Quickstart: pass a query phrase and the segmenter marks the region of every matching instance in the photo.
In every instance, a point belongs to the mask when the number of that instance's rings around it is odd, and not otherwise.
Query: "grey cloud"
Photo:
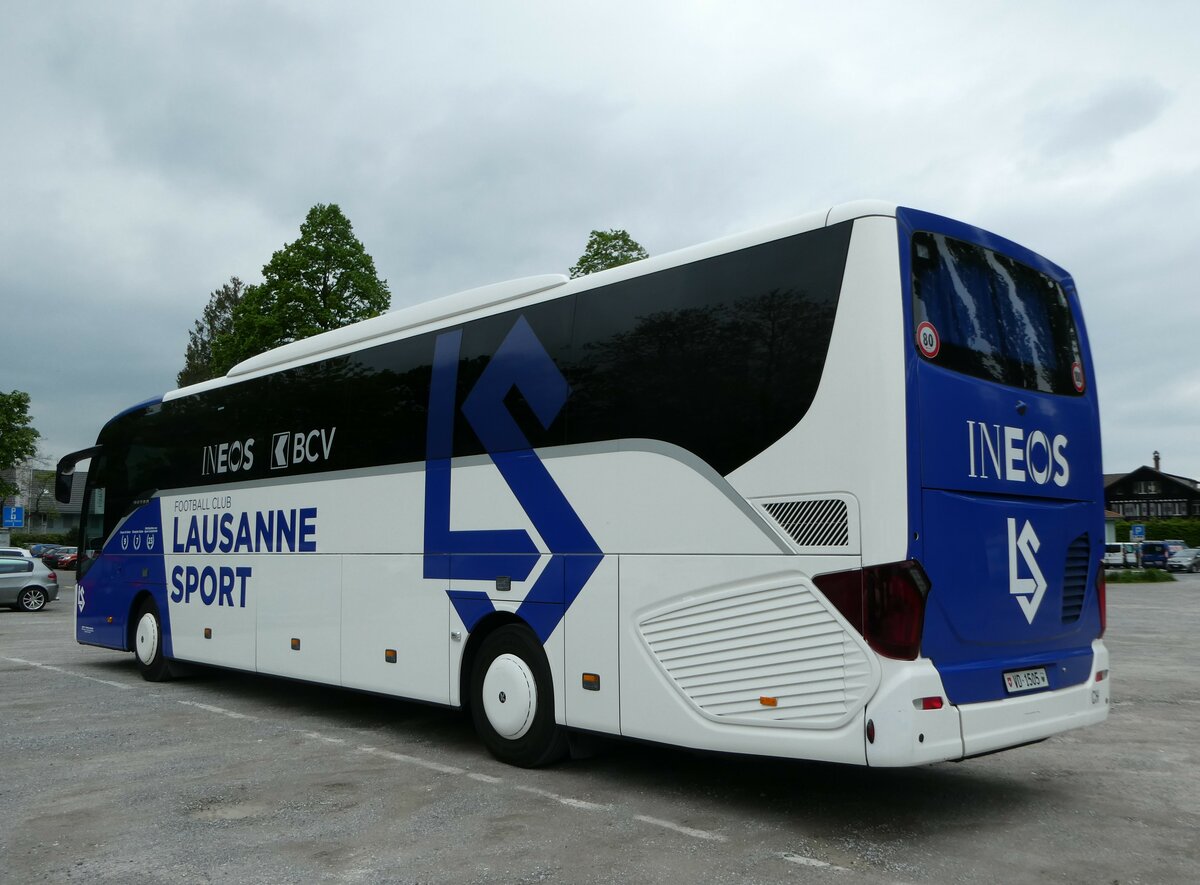
[[[655,254],[848,199],[878,196],[954,215],[1025,243],[1070,270],[1079,280],[1098,368],[1108,470],[1126,469],[1157,446],[1182,472],[1200,476],[1199,417],[1141,426],[1130,410],[1163,411],[1199,378],[1181,357],[1200,306],[1191,293],[1200,190],[1195,151],[1200,79],[1189,44],[1199,13],[1181,4],[1167,20],[1103,3],[1094,17],[1043,5],[1017,18],[1001,3],[947,5],[915,24],[910,10],[879,2],[845,13],[813,7],[621,3],[600,15],[553,3],[464,7],[384,4],[127,2],[117,6],[72,2],[25,6],[0,31],[0,88],[9,138],[0,139],[0,389],[27,389],[51,455],[88,442],[112,413],[173,385],[190,325],[213,290],[234,273],[252,282],[273,251],[294,238],[307,209],[316,202],[339,202],[393,290],[395,306],[508,277],[567,270],[592,228],[623,227]],[[1065,68],[1061,46],[1082,33],[1089,51]],[[1166,390],[1159,380],[1173,373],[1183,386]],[[62,322],[45,335],[49,314]]]
[[[1061,95],[1051,104],[1045,105],[1030,113],[1025,125],[1029,141],[1042,160],[1055,161],[1102,158],[1121,140],[1151,126],[1168,108],[1172,99],[1172,93],[1159,83],[1152,80],[1137,79],[1117,81],[1085,94]]]

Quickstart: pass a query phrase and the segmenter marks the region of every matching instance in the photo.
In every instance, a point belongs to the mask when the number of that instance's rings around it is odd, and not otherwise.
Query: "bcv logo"
[[[1008,554],[1010,594],[1015,597],[1029,624],[1032,624],[1044,595],[1047,585],[1036,558],[1040,542],[1030,522],[1026,520],[1018,534],[1017,519],[1007,518]],[[1022,576],[1023,570],[1029,577]]]
[[[1060,488],[1068,485],[1070,478],[1070,467],[1066,453],[1068,438],[1061,433],[1051,437],[1041,429],[1028,432],[1023,428],[990,424],[968,420],[969,477],[986,479],[992,477],[1014,482],[1044,485],[1052,482]]]
[[[329,459],[337,427],[298,432],[284,432],[272,434],[271,469],[275,470]]]

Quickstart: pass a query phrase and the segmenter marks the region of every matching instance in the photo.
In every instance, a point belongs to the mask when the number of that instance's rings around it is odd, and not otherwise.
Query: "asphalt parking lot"
[[[78,646],[71,637],[71,592],[37,615],[0,610],[0,881],[163,882],[1014,882],[1193,883],[1200,880],[1200,680],[1195,640],[1200,630],[1200,575],[1169,584],[1109,586],[1109,641],[1115,706],[1107,724],[986,758],[899,771],[710,756],[619,742],[604,743],[595,756],[536,771],[515,770],[491,760],[462,716],[451,711],[276,680],[209,670],[163,685],[142,682],[129,655]]]

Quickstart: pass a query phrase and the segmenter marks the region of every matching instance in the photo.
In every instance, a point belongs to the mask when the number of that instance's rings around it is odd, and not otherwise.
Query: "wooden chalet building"
[[[1195,479],[1166,473],[1160,470],[1160,455],[1154,452],[1154,467],[1144,465],[1129,473],[1105,475],[1105,506],[1126,519],[1200,518],[1200,484]]]

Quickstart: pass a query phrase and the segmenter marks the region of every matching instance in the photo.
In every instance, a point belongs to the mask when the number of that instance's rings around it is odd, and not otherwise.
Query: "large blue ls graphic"
[[[519,318],[496,351],[463,404],[462,412],[552,555],[516,611],[545,643],[604,556],[503,402],[513,388],[519,390],[543,427],[550,427],[570,395],[570,387],[524,317]],[[462,334],[458,329],[436,338],[428,413],[425,485],[424,574],[430,578],[448,578],[450,599],[469,630],[495,608],[485,592],[454,588],[454,581],[493,581],[501,575],[520,582],[529,578],[541,557],[533,540],[524,529],[450,530],[451,464],[456,413],[457,376]]]

